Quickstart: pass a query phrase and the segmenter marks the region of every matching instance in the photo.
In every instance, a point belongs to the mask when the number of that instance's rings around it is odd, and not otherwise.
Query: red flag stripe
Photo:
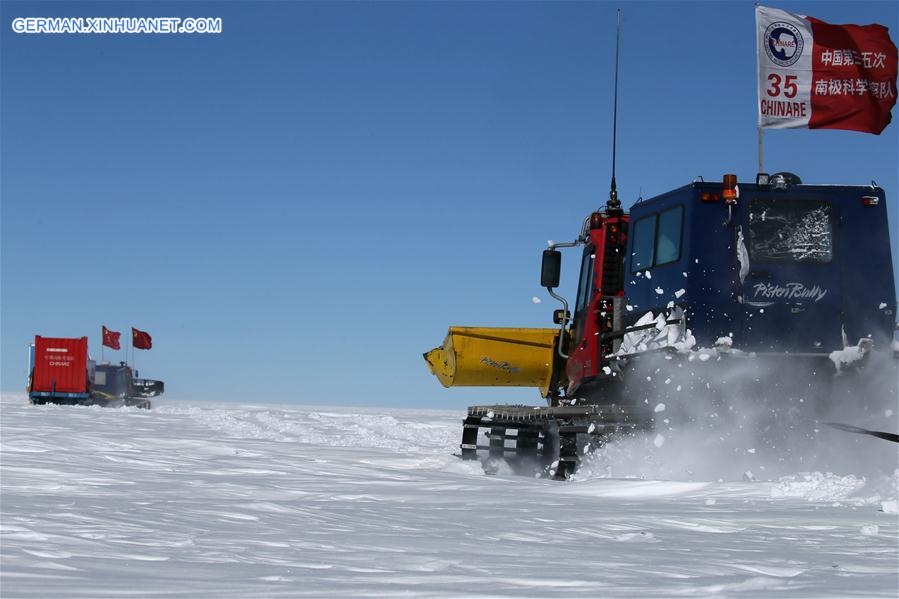
[[[811,94],[812,111],[808,128],[848,129],[879,134],[891,121],[891,109],[896,104],[897,49],[889,37],[888,29],[880,25],[832,25],[811,17],[806,17],[812,24],[814,42],[813,49],[813,74]]]

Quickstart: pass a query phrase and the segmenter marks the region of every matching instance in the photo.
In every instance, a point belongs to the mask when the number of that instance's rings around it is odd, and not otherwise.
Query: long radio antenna
[[[621,11],[619,8],[617,12],[616,37],[615,72],[613,115],[612,167],[611,183],[607,207],[611,210],[620,210],[621,203],[618,198],[616,179],[616,159],[617,137],[617,110],[619,67],[620,45]]]

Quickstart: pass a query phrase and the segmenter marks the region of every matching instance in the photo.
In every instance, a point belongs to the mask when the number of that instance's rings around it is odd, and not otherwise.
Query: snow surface
[[[0,550],[1,597],[114,597],[471,596],[686,596],[895,597],[899,578],[897,559],[896,473],[887,495],[859,473],[797,473],[770,481],[742,482],[743,463],[736,463],[717,480],[668,479],[658,460],[681,451],[676,447],[654,448],[654,434],[606,449],[572,481],[565,483],[513,475],[504,470],[488,477],[478,463],[463,462],[450,455],[458,450],[462,413],[442,411],[160,402],[152,411],[27,405],[21,395],[1,399],[2,523]],[[857,442],[886,443],[865,437]],[[634,453],[641,446],[653,455]],[[711,452],[695,451],[695,460]]]

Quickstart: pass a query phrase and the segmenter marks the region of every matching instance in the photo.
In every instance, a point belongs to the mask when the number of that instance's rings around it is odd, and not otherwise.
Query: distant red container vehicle
[[[63,338],[52,338],[35,336],[33,370],[30,390],[31,396],[46,397],[64,397],[74,399],[85,399],[89,397],[88,352],[88,338],[82,337],[77,339]]]
[[[111,364],[107,362],[96,363],[88,354],[88,337],[74,338],[53,338],[37,336],[30,349],[28,391],[31,404],[98,405],[108,407],[129,406],[151,408],[149,399],[165,392],[163,381],[136,378],[137,373],[125,363]]]

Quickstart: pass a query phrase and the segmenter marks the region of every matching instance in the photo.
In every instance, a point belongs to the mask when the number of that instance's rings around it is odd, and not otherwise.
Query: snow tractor
[[[29,347],[29,376],[27,386],[30,403],[35,404],[93,405],[107,407],[133,406],[147,409],[151,408],[150,398],[160,395],[165,391],[163,381],[137,378],[137,373],[125,363],[113,364],[106,362],[97,363],[89,357],[87,337],[76,338],[51,338],[36,336],[34,344]]]
[[[896,296],[884,189],[877,186],[807,185],[791,173],[759,174],[754,182],[738,182],[736,175],[724,175],[722,183],[696,181],[623,210],[613,186],[607,206],[587,216],[574,242],[553,244],[542,253],[541,284],[562,307],[553,312],[554,329],[451,327],[442,345],[424,354],[429,369],[444,386],[506,386],[537,387],[547,406],[485,405],[470,407],[463,424],[461,458],[475,460],[482,451],[491,459],[531,458],[555,478],[569,478],[584,451],[618,434],[654,429],[659,417],[672,415],[672,403],[688,404],[707,392],[726,399],[730,389],[720,388],[740,380],[742,394],[753,398],[771,421],[783,424],[797,417],[818,420],[838,407],[863,420],[868,408],[859,387],[875,367],[887,370],[888,392],[896,396]],[[580,277],[572,309],[560,293],[561,248],[575,248],[581,252]],[[730,363],[738,373],[730,383],[708,373]],[[676,391],[667,411],[658,415],[659,404]],[[867,418],[883,425],[883,409]]]

